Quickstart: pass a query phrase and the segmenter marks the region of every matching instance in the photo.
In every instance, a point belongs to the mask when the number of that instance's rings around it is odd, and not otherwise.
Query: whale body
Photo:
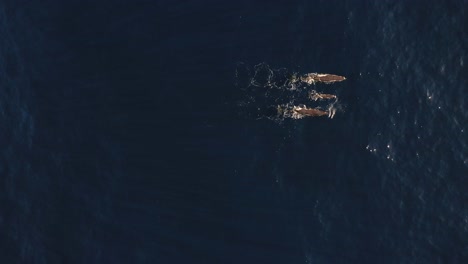
[[[295,114],[298,116],[296,117],[303,116],[315,117],[322,116],[327,116],[330,114],[326,111],[325,111],[315,108],[300,107],[294,106],[293,109],[293,115]]]
[[[317,82],[320,82],[328,84],[330,83],[339,82],[346,80],[346,78],[342,76],[332,74],[314,73],[309,73],[300,77],[300,80],[305,83],[309,84],[313,84]]]

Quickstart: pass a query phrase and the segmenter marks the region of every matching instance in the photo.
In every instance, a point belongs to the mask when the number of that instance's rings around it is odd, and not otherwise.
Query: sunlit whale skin
[[[314,90],[309,93],[309,97],[310,99],[315,101],[319,100],[323,100],[336,99],[337,97],[336,95],[332,94],[323,94],[319,93]]]
[[[300,80],[305,83],[310,84],[314,84],[318,82],[320,82],[328,84],[336,82],[340,82],[346,80],[346,78],[342,76],[330,74],[314,73],[309,73],[300,77]]]
[[[311,117],[327,116],[330,114],[326,111],[325,111],[315,108],[300,107],[294,106],[293,109],[293,114],[297,114],[299,115]]]
[[[324,111],[318,108],[308,108],[307,106],[303,105],[296,106],[282,105],[278,105],[277,108],[277,112],[278,116],[288,117],[290,118],[297,119],[301,119],[305,117],[316,117],[327,116],[331,118],[332,118],[334,114],[333,109],[328,109],[331,111]]]

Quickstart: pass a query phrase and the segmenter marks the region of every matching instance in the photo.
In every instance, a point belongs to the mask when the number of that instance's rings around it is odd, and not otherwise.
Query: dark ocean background
[[[468,1],[218,1],[2,0],[0,10],[0,263],[409,263],[468,263],[468,26]],[[253,66],[260,63],[301,73],[322,72],[347,76],[346,82],[318,88],[339,95],[341,107],[334,118],[289,119],[279,122],[251,116],[242,106],[246,91],[238,87],[237,65]],[[261,99],[264,92],[259,88],[254,98]]]

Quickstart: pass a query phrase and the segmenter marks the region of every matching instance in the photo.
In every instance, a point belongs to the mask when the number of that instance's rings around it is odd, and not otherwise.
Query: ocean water
[[[468,5],[467,1],[275,1],[97,1],[1,1],[0,5],[0,263],[466,263],[468,259],[468,179],[467,92]],[[260,109],[303,97],[308,88],[338,95],[335,118],[272,119]],[[346,81],[329,85],[318,84],[300,91],[246,85],[243,77],[255,72],[255,65],[269,65],[279,79],[284,72],[322,72],[346,76]]]

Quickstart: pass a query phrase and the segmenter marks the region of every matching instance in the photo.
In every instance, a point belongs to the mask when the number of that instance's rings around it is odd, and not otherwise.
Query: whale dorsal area
[[[346,78],[342,76],[332,74],[314,73],[309,73],[302,76],[301,77],[301,81],[306,83],[309,84],[313,84],[317,82],[328,83],[340,82],[346,80]]]

